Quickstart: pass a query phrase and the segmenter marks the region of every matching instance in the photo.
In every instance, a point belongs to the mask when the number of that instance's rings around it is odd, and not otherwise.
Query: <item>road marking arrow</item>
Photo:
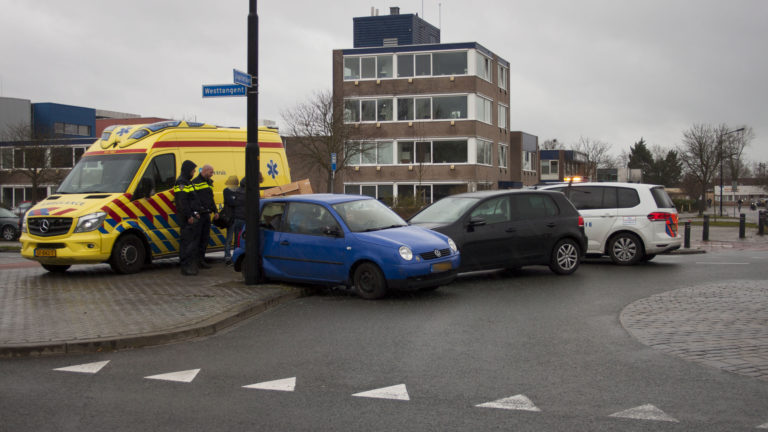
[[[410,400],[405,384],[397,385],[368,391],[354,394],[351,396],[360,397],[385,399],[402,400]]]
[[[145,379],[162,380],[166,381],[183,382],[188,383],[193,381],[201,369],[195,369],[191,370],[156,375],[150,376],[145,377]]]
[[[289,378],[259,383],[243,386],[244,388],[255,389],[267,390],[282,391],[287,391],[291,392],[295,390],[296,378],[292,377],[293,378]]]
[[[97,362],[84,364],[65,367],[54,369],[56,371],[72,372],[81,373],[94,374],[100,371],[110,361],[103,361]]]
[[[640,406],[616,413],[610,415],[610,417],[625,418],[643,420],[678,422],[678,421],[650,403],[645,405]]]
[[[477,407],[492,408],[512,410],[518,410],[538,412],[542,411],[528,398],[524,395],[520,394],[515,396],[501,399],[494,401],[476,405]]]

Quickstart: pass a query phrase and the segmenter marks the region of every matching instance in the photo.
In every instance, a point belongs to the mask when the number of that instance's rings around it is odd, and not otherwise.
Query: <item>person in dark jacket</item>
[[[200,212],[200,234],[198,246],[198,260],[197,265],[201,268],[212,268],[209,264],[205,262],[206,249],[210,238],[211,214],[215,220],[219,217],[213,193],[213,181],[211,180],[214,170],[211,165],[207,164],[201,168],[199,175],[192,180],[192,184],[198,196],[202,209]]]
[[[182,275],[195,275],[199,272],[197,266],[200,235],[200,219],[203,208],[191,180],[196,170],[196,164],[189,160],[185,160],[182,165],[180,175],[176,181],[174,189],[174,197],[180,232],[180,239],[179,256]]]
[[[231,254],[230,252],[233,239],[236,239],[235,247],[239,247],[238,235],[245,223],[246,214],[245,203],[245,188],[244,179],[238,184],[237,177],[233,175],[228,178],[226,183],[227,187],[223,192],[224,202],[224,206],[228,208],[231,219],[229,226],[227,228],[227,233],[225,247],[225,265],[231,265]]]

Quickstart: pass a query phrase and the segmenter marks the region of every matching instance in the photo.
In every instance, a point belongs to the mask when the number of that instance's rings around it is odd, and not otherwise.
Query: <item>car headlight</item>
[[[453,240],[449,238],[448,241],[449,247],[455,254],[458,250],[457,246]]]
[[[27,233],[27,216],[26,214],[22,217],[21,232],[23,233]]]
[[[399,249],[399,253],[401,257],[402,258],[407,261],[409,261],[413,259],[413,255],[412,251],[409,247],[405,246],[401,246]]]
[[[77,226],[74,232],[76,233],[92,231],[99,228],[104,221],[107,215],[105,212],[97,212],[90,214],[86,215],[79,218]]]

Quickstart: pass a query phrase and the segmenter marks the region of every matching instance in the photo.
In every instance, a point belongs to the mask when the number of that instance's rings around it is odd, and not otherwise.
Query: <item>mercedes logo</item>
[[[440,250],[436,249],[434,251],[435,256],[439,258],[442,255]]]
[[[47,219],[43,219],[40,224],[40,232],[45,233],[46,233],[49,231],[50,227],[50,223]]]

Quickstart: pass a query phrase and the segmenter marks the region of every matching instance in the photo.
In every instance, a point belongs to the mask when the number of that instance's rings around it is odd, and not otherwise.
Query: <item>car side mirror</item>
[[[469,223],[469,227],[480,226],[487,224],[485,218],[479,216],[475,216],[470,218]]]
[[[338,226],[326,226],[323,231],[324,234],[330,236],[337,237],[341,237],[341,232]]]

